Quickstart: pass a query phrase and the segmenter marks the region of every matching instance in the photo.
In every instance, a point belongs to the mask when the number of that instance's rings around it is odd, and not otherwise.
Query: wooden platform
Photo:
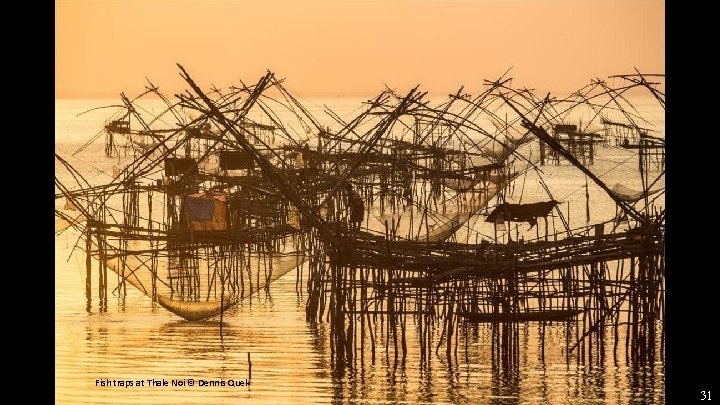
[[[503,322],[517,322],[550,321],[558,321],[570,319],[580,314],[583,310],[539,310],[537,311],[528,311],[516,313],[484,313],[462,312],[456,312],[459,316],[463,317],[472,322],[484,323]]]

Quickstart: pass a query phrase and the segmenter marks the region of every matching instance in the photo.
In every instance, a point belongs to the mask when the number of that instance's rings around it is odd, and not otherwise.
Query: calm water
[[[271,285],[271,294],[259,293],[247,298],[225,316],[221,340],[219,322],[187,322],[152,304],[149,298],[130,288],[125,298],[110,294],[108,312],[97,312],[97,280],[93,280],[93,300],[88,311],[85,295],[84,254],[78,250],[70,255],[79,234],[69,231],[56,238],[56,402],[64,404],[107,403],[185,404],[206,403],[438,403],[505,404],[664,403],[664,366],[659,357],[652,367],[633,369],[627,366],[621,343],[616,365],[610,354],[603,367],[578,365],[573,355],[568,360],[562,350],[565,346],[565,325],[546,328],[544,360],[540,355],[539,327],[535,324],[520,326],[520,366],[510,370],[497,369],[491,362],[489,327],[481,326],[465,340],[461,339],[457,357],[447,359],[443,349],[431,357],[430,365],[420,366],[417,338],[409,324],[408,355],[404,362],[387,356],[381,345],[373,362],[367,348],[364,359],[358,358],[352,369],[335,370],[330,355],[329,329],[327,324],[312,324],[305,321],[305,298],[296,289],[296,271],[291,272]],[[111,109],[75,118],[76,114],[94,106],[112,104],[104,101],[59,100],[56,106],[56,151],[83,172],[93,182],[106,182],[117,160],[102,155],[102,138],[77,158],[68,157],[69,153],[98,131]],[[556,181],[557,198],[571,200],[571,212],[584,213],[584,190],[576,191],[585,179],[578,176],[570,181]],[[97,387],[96,380],[144,380],[145,387]],[[199,386],[199,380],[245,382],[250,376],[248,352],[252,366],[251,386]],[[194,381],[194,386],[148,387],[147,379]],[[609,170],[627,157],[608,155],[606,162],[598,161],[598,172]],[[565,179],[570,172],[568,167],[548,168],[548,178]],[[603,199],[602,193],[590,186],[591,198]],[[609,172],[607,176],[627,177],[623,169]],[[611,210],[592,213],[599,216],[613,215]],[[348,112],[356,105],[353,101],[343,110]],[[612,354],[612,339],[605,343]],[[116,275],[109,273],[110,285]],[[527,193],[533,192],[529,181]]]

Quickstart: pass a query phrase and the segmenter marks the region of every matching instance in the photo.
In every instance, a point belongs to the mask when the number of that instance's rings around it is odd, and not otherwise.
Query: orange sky
[[[227,87],[241,80],[254,83],[268,68],[286,80],[286,87],[302,96],[352,96],[377,94],[385,84],[402,91],[417,83],[430,93],[446,94],[465,84],[468,91],[478,91],[484,79],[495,79],[513,65],[514,84],[557,93],[578,89],[592,78],[632,72],[633,66],[646,73],[664,73],[664,0],[386,0],[382,1],[298,0],[130,0],[120,1],[56,0],[56,98],[116,98],[121,91],[134,96],[143,90],[147,76],[168,95],[185,87],[174,63],[181,63],[201,86]]]

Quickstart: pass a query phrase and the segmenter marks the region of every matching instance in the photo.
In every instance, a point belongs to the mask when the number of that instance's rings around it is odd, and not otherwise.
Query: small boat
[[[457,312],[457,315],[461,316],[472,322],[483,323],[511,322],[554,321],[560,321],[572,318],[584,311],[581,310],[537,310],[533,311],[528,311],[513,313],[484,313],[464,311]]]

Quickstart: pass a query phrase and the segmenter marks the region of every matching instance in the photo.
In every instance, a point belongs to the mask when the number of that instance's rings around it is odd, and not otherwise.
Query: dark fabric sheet
[[[495,222],[498,216],[502,216],[504,221],[525,222],[533,222],[539,217],[546,217],[558,203],[557,201],[549,200],[551,201],[526,204],[514,204],[506,203],[500,204],[490,213],[485,222]]]
[[[187,196],[185,200],[185,209],[189,220],[196,221],[207,221],[213,219],[214,205],[214,200],[212,199],[199,198]]]
[[[164,161],[164,166],[165,176],[179,176],[185,174],[196,174],[198,171],[197,165],[194,159],[190,158],[166,158]]]
[[[254,164],[254,160],[252,158],[247,152],[243,151],[219,151],[220,165],[221,169],[226,170],[248,169],[252,169]]]

